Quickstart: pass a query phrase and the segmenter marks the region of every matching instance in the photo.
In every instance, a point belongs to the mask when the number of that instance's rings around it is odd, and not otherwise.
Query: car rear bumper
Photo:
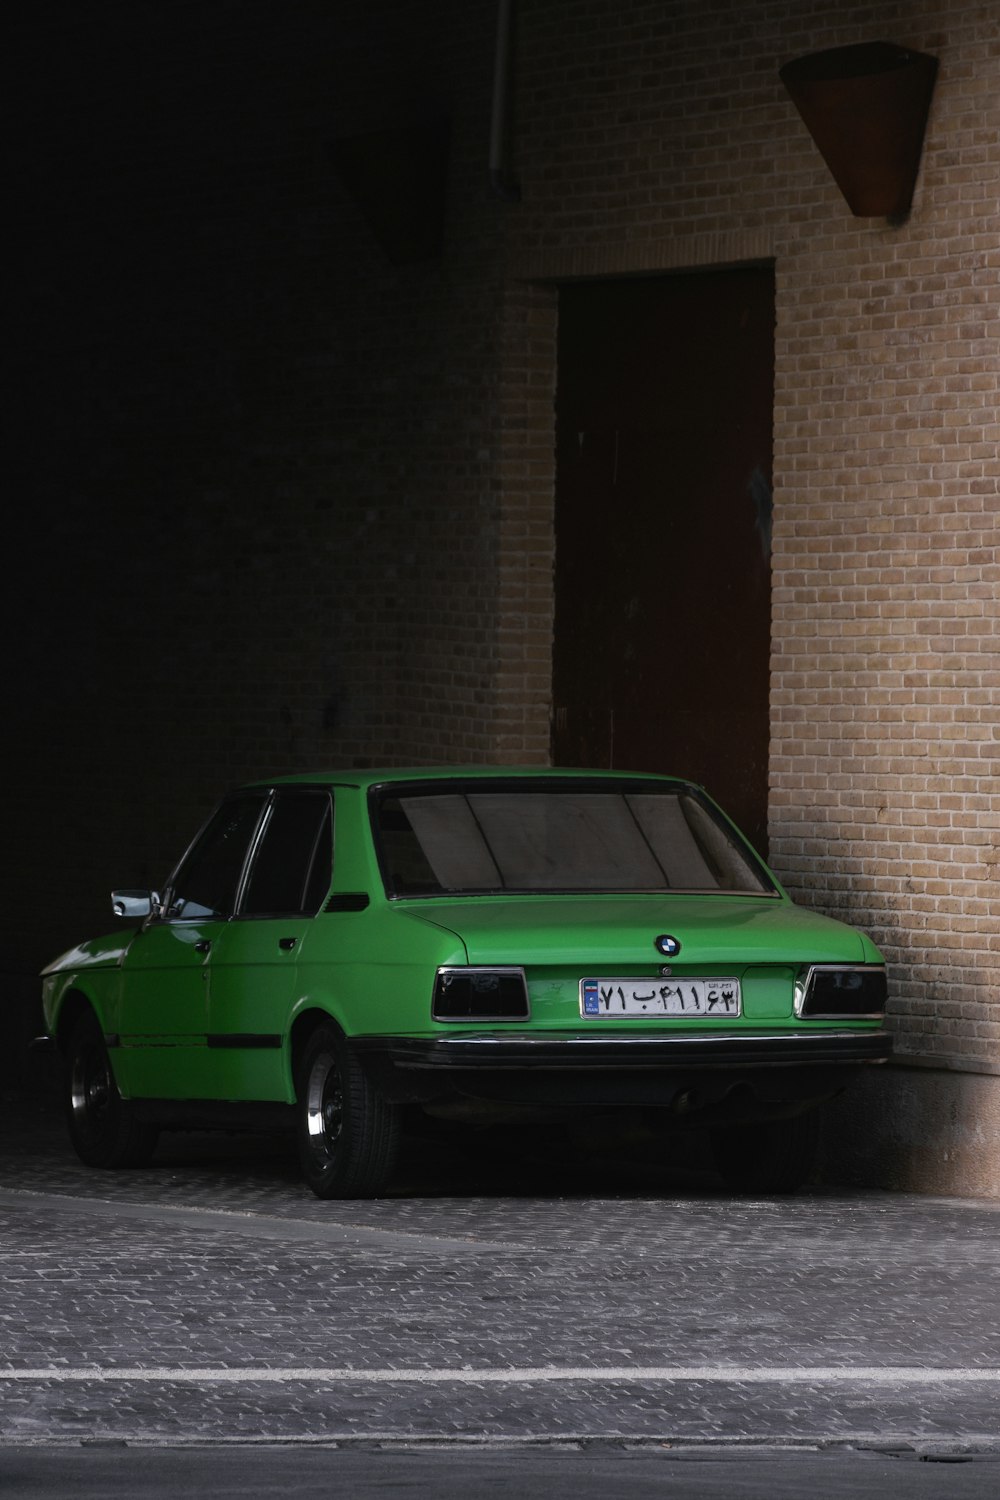
[[[857,1066],[885,1063],[891,1054],[891,1036],[883,1030],[845,1030],[793,1031],[645,1036],[536,1033],[459,1033],[431,1038],[361,1037],[353,1042],[374,1082],[387,1097],[402,1101],[424,1102],[459,1097],[559,1105],[611,1106],[646,1105],[691,1114],[727,1108],[741,1097],[752,1115],[768,1108],[783,1110],[818,1102],[839,1092]]]
[[[356,1049],[368,1057],[380,1056],[396,1068],[406,1070],[499,1070],[535,1068],[558,1070],[693,1068],[878,1064],[887,1061],[892,1051],[892,1037],[885,1030],[831,1031],[725,1032],[663,1036],[593,1035],[574,1033],[460,1033],[429,1038],[391,1037],[363,1037],[355,1040]]]

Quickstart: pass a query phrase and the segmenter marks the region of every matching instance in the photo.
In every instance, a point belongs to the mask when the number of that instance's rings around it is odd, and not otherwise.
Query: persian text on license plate
[[[698,1018],[739,1016],[741,1012],[740,980],[732,977],[709,977],[705,978],[659,978],[644,980],[617,978],[583,979],[580,984],[581,1009],[584,1017],[663,1016]]]

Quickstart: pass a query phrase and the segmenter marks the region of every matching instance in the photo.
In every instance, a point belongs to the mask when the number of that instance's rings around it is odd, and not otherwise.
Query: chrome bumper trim
[[[399,1069],[663,1069],[701,1067],[736,1068],[745,1067],[880,1064],[889,1060],[893,1040],[886,1030],[745,1032],[721,1031],[714,1034],[683,1034],[652,1036],[563,1033],[519,1034],[510,1032],[468,1033],[429,1038],[367,1036],[353,1039],[353,1045],[364,1054],[376,1054]]]

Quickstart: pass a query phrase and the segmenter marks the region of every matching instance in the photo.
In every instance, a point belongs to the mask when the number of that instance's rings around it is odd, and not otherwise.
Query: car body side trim
[[[249,1049],[278,1049],[282,1043],[281,1034],[235,1033],[224,1033],[222,1034],[208,1034],[206,1038],[208,1048]]]

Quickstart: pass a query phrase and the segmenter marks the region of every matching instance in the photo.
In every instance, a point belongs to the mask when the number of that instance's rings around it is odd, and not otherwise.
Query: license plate
[[[739,979],[731,977],[658,979],[599,978],[582,980],[580,984],[581,1008],[584,1016],[615,1018],[636,1016],[706,1018],[729,1018],[741,1015],[741,995]]]

